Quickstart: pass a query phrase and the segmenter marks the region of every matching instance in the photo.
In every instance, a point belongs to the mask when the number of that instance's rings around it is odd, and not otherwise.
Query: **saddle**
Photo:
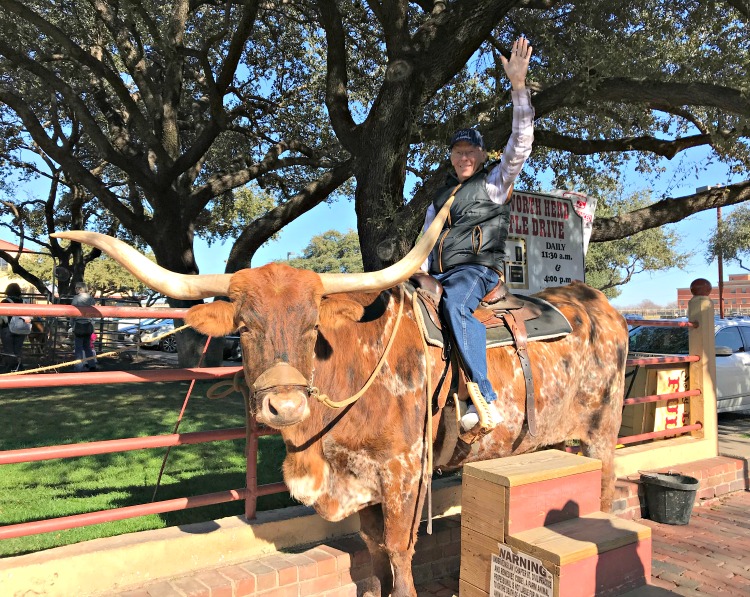
[[[527,348],[528,342],[559,338],[570,333],[573,329],[563,314],[548,302],[536,297],[521,297],[510,293],[502,280],[482,299],[473,316],[487,327],[487,348],[509,345],[514,345],[524,377],[526,389],[526,420],[530,436],[534,436],[536,432],[534,397],[534,385]],[[423,272],[418,272],[408,279],[418,297],[424,327],[423,331],[427,343],[444,349],[447,358],[450,334],[441,320],[439,307],[443,287],[437,279]],[[480,431],[462,435],[462,439],[470,444],[485,434]],[[452,384],[451,392],[459,389],[460,383]],[[457,362],[459,368],[462,372],[462,377],[467,377],[461,364]],[[456,392],[463,400],[467,392]],[[457,416],[460,407],[457,403]]]

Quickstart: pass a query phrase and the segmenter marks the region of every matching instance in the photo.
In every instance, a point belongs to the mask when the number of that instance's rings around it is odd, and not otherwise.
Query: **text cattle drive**
[[[447,205],[420,241],[402,261],[379,272],[356,274],[320,274],[275,263],[230,274],[189,276],[176,274],[161,268],[121,241],[93,232],[64,232],[55,236],[93,245],[117,260],[145,284],[166,295],[185,300],[227,295],[231,299],[191,307],[185,321],[202,334],[220,337],[238,330],[244,355],[244,375],[250,390],[250,411],[258,422],[280,430],[288,452],[282,470],[291,495],[329,520],[339,520],[359,511],[362,535],[370,551],[375,575],[366,591],[373,594],[415,595],[411,566],[418,523],[430,476],[427,445],[433,438],[437,467],[442,453],[454,458],[452,464],[526,452],[578,438],[585,455],[601,459],[603,466],[602,509],[610,510],[614,487],[613,460],[622,407],[627,337],[625,321],[609,304],[603,294],[579,282],[539,293],[567,317],[573,332],[560,339],[528,343],[536,414],[536,433],[532,436],[525,425],[526,383],[513,346],[488,350],[489,377],[499,396],[490,407],[498,409],[502,422],[457,460],[449,442],[456,442],[456,417],[445,409],[452,364],[444,359],[444,349],[424,343],[411,299],[401,283],[416,271],[432,247],[445,219]]]

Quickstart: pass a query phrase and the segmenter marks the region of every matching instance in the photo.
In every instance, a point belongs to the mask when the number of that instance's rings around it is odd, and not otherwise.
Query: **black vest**
[[[448,217],[445,222],[441,234],[432,251],[430,273],[439,273],[444,272],[458,265],[468,264],[483,265],[504,272],[505,243],[509,226],[510,202],[501,205],[493,202],[488,195],[485,182],[489,171],[496,163],[484,167],[463,183],[457,192]],[[438,193],[432,202],[437,214],[450,196],[458,181],[453,177],[449,177],[446,186]]]

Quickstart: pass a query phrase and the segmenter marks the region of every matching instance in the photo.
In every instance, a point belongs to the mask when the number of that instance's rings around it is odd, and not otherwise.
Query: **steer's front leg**
[[[362,587],[364,597],[388,596],[391,592],[393,587],[393,578],[390,559],[384,548],[384,522],[381,504],[377,504],[365,508],[359,512],[360,520],[360,534],[365,542],[371,557],[373,576],[362,583]]]
[[[413,483],[410,491],[403,491],[401,486],[398,492],[388,492],[384,494],[383,510],[384,520],[384,546],[392,567],[394,580],[392,596],[397,597],[417,597],[412,571],[412,563],[425,493],[424,483],[418,478]]]

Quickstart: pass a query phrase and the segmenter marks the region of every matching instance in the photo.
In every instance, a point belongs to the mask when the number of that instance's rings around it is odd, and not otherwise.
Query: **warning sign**
[[[541,561],[526,554],[515,552],[508,546],[504,544],[499,544],[500,554],[492,554],[492,560],[489,597],[553,597],[553,576],[543,565]]]

